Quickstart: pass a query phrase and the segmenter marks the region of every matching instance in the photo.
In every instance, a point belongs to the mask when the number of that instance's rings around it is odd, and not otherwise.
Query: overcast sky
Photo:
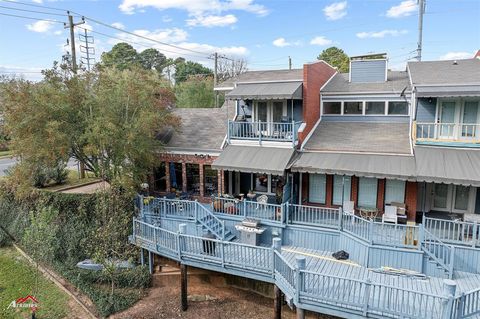
[[[207,58],[212,52],[217,51],[229,57],[242,57],[247,60],[249,69],[275,69],[288,67],[288,56],[292,57],[293,67],[301,67],[303,63],[313,61],[322,50],[330,46],[341,47],[351,56],[374,52],[388,52],[390,68],[403,69],[406,61],[414,57],[418,33],[418,9],[416,0],[399,1],[381,0],[314,1],[200,0],[162,0],[82,1],[40,0],[23,2],[34,6],[23,5],[19,2],[0,0],[0,73],[25,72],[27,78],[39,78],[39,70],[49,67],[54,60],[59,60],[64,52],[68,32],[60,22],[67,21],[65,11],[70,10],[86,17],[87,23],[76,29],[77,35],[84,32],[83,27],[93,31],[97,61],[101,53],[122,39],[128,41],[139,50],[155,47],[171,58],[180,56],[212,66],[212,60]],[[469,58],[480,48],[480,0],[427,0],[426,11],[424,18],[424,39],[423,56],[425,60]],[[96,23],[91,19],[159,41],[154,42],[124,33]],[[9,16],[5,14],[44,19],[36,20]],[[172,44],[177,47],[166,46],[157,42]]]

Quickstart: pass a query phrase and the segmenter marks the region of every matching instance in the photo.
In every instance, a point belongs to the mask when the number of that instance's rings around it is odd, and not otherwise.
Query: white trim
[[[351,64],[352,66],[352,61],[353,60],[349,59],[349,81],[351,84],[351,77],[352,69]]]
[[[302,150],[303,152],[308,153],[323,153],[338,154],[342,154],[371,155],[376,155],[395,156],[399,156],[412,157],[414,156],[410,154],[400,153],[386,153],[366,152],[362,152],[344,151],[338,152],[340,151],[318,150],[311,149],[309,150]]]
[[[480,82],[470,82],[466,83],[457,83],[439,84],[416,84],[416,87],[447,87],[466,86],[475,86],[480,85]]]
[[[303,84],[303,77],[302,79],[298,79],[282,80],[273,80],[255,81],[242,81],[236,82],[235,81],[236,85],[243,84],[253,84],[272,83],[276,83],[295,82],[302,82]]]
[[[388,58],[385,58],[385,82],[389,81],[388,80]]]
[[[185,151],[177,150],[179,151],[171,150],[167,149],[169,148],[165,148],[165,151],[167,151],[162,153],[164,153],[178,155],[200,155],[219,156],[221,153],[221,151],[217,152],[213,152],[195,151]]]
[[[338,70],[337,70],[319,89],[320,93],[323,93],[321,92],[324,87],[339,73]]]
[[[303,149],[305,145],[313,134],[314,132],[317,128],[321,121],[321,116],[317,121],[313,128],[311,130],[306,137],[300,147],[300,151],[303,151]]]
[[[216,87],[215,86],[214,91],[227,91],[232,90],[235,88],[233,87]]]
[[[327,92],[322,92],[322,94],[327,96],[336,95],[383,95],[388,94],[397,95],[403,92],[402,91],[402,90],[398,91],[374,91],[346,92],[338,91],[333,92],[325,91]],[[411,91],[406,90],[404,93],[407,97],[407,95],[411,95]]]

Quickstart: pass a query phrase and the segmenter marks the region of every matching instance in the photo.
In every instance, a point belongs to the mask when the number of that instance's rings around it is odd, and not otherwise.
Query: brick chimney
[[[322,60],[308,64],[304,64],[303,69],[303,118],[306,125],[302,132],[299,132],[299,144],[301,144],[320,118],[320,88],[338,71]]]

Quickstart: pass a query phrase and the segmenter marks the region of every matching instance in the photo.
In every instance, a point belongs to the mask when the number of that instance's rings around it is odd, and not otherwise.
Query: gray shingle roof
[[[179,117],[181,121],[181,126],[179,131],[174,132],[172,137],[166,146],[168,150],[206,152],[220,152],[223,141],[226,135],[227,121],[227,116],[232,119],[235,112],[233,101],[226,101],[224,105],[220,108],[180,108],[174,109],[173,113]]]
[[[410,154],[409,127],[409,123],[391,123],[359,122],[324,122],[322,121],[315,130],[303,148],[307,151],[323,151],[346,152],[400,154]]]
[[[287,70],[272,70],[252,71],[248,71],[239,75],[238,77],[229,79],[217,85],[216,88],[220,89],[223,88],[233,87],[235,83],[248,82],[278,81],[303,80],[303,69],[294,69],[290,70],[286,69]]]
[[[428,85],[443,84],[447,85],[452,84],[480,84],[480,59],[466,59],[462,60],[456,60],[457,64],[454,64],[454,60],[434,61],[408,62],[408,67],[412,79],[413,85]]]
[[[349,82],[349,73],[337,73],[325,86],[321,91],[323,93],[340,93],[373,92],[382,92],[401,93],[406,86],[408,91],[410,88],[408,73],[405,71],[388,71],[387,77],[387,81],[383,82],[363,83],[355,83]]]

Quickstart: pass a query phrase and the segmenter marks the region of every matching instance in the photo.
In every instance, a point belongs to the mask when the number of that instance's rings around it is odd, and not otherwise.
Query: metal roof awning
[[[417,86],[417,97],[461,97],[476,96],[480,96],[480,85],[468,85],[450,86],[447,85],[443,86]]]
[[[261,83],[238,84],[233,90],[226,94],[227,99],[259,100],[282,99],[302,99],[303,90],[302,89],[303,82],[299,81],[292,82],[283,82]]]
[[[417,146],[415,149],[416,169],[417,180],[419,181],[454,184],[469,186],[480,186],[480,150],[471,150],[450,148],[434,147],[421,147]]]
[[[328,174],[333,174],[380,178],[388,178],[415,181],[415,160],[413,156],[362,154],[334,153],[315,152],[304,152],[291,164],[291,170],[297,172],[302,172]]]
[[[228,145],[222,152],[212,165],[212,168],[217,169],[221,169],[231,171],[237,171],[255,173],[260,173],[282,175],[288,164],[294,152],[294,148],[284,148],[264,147],[246,146]]]

